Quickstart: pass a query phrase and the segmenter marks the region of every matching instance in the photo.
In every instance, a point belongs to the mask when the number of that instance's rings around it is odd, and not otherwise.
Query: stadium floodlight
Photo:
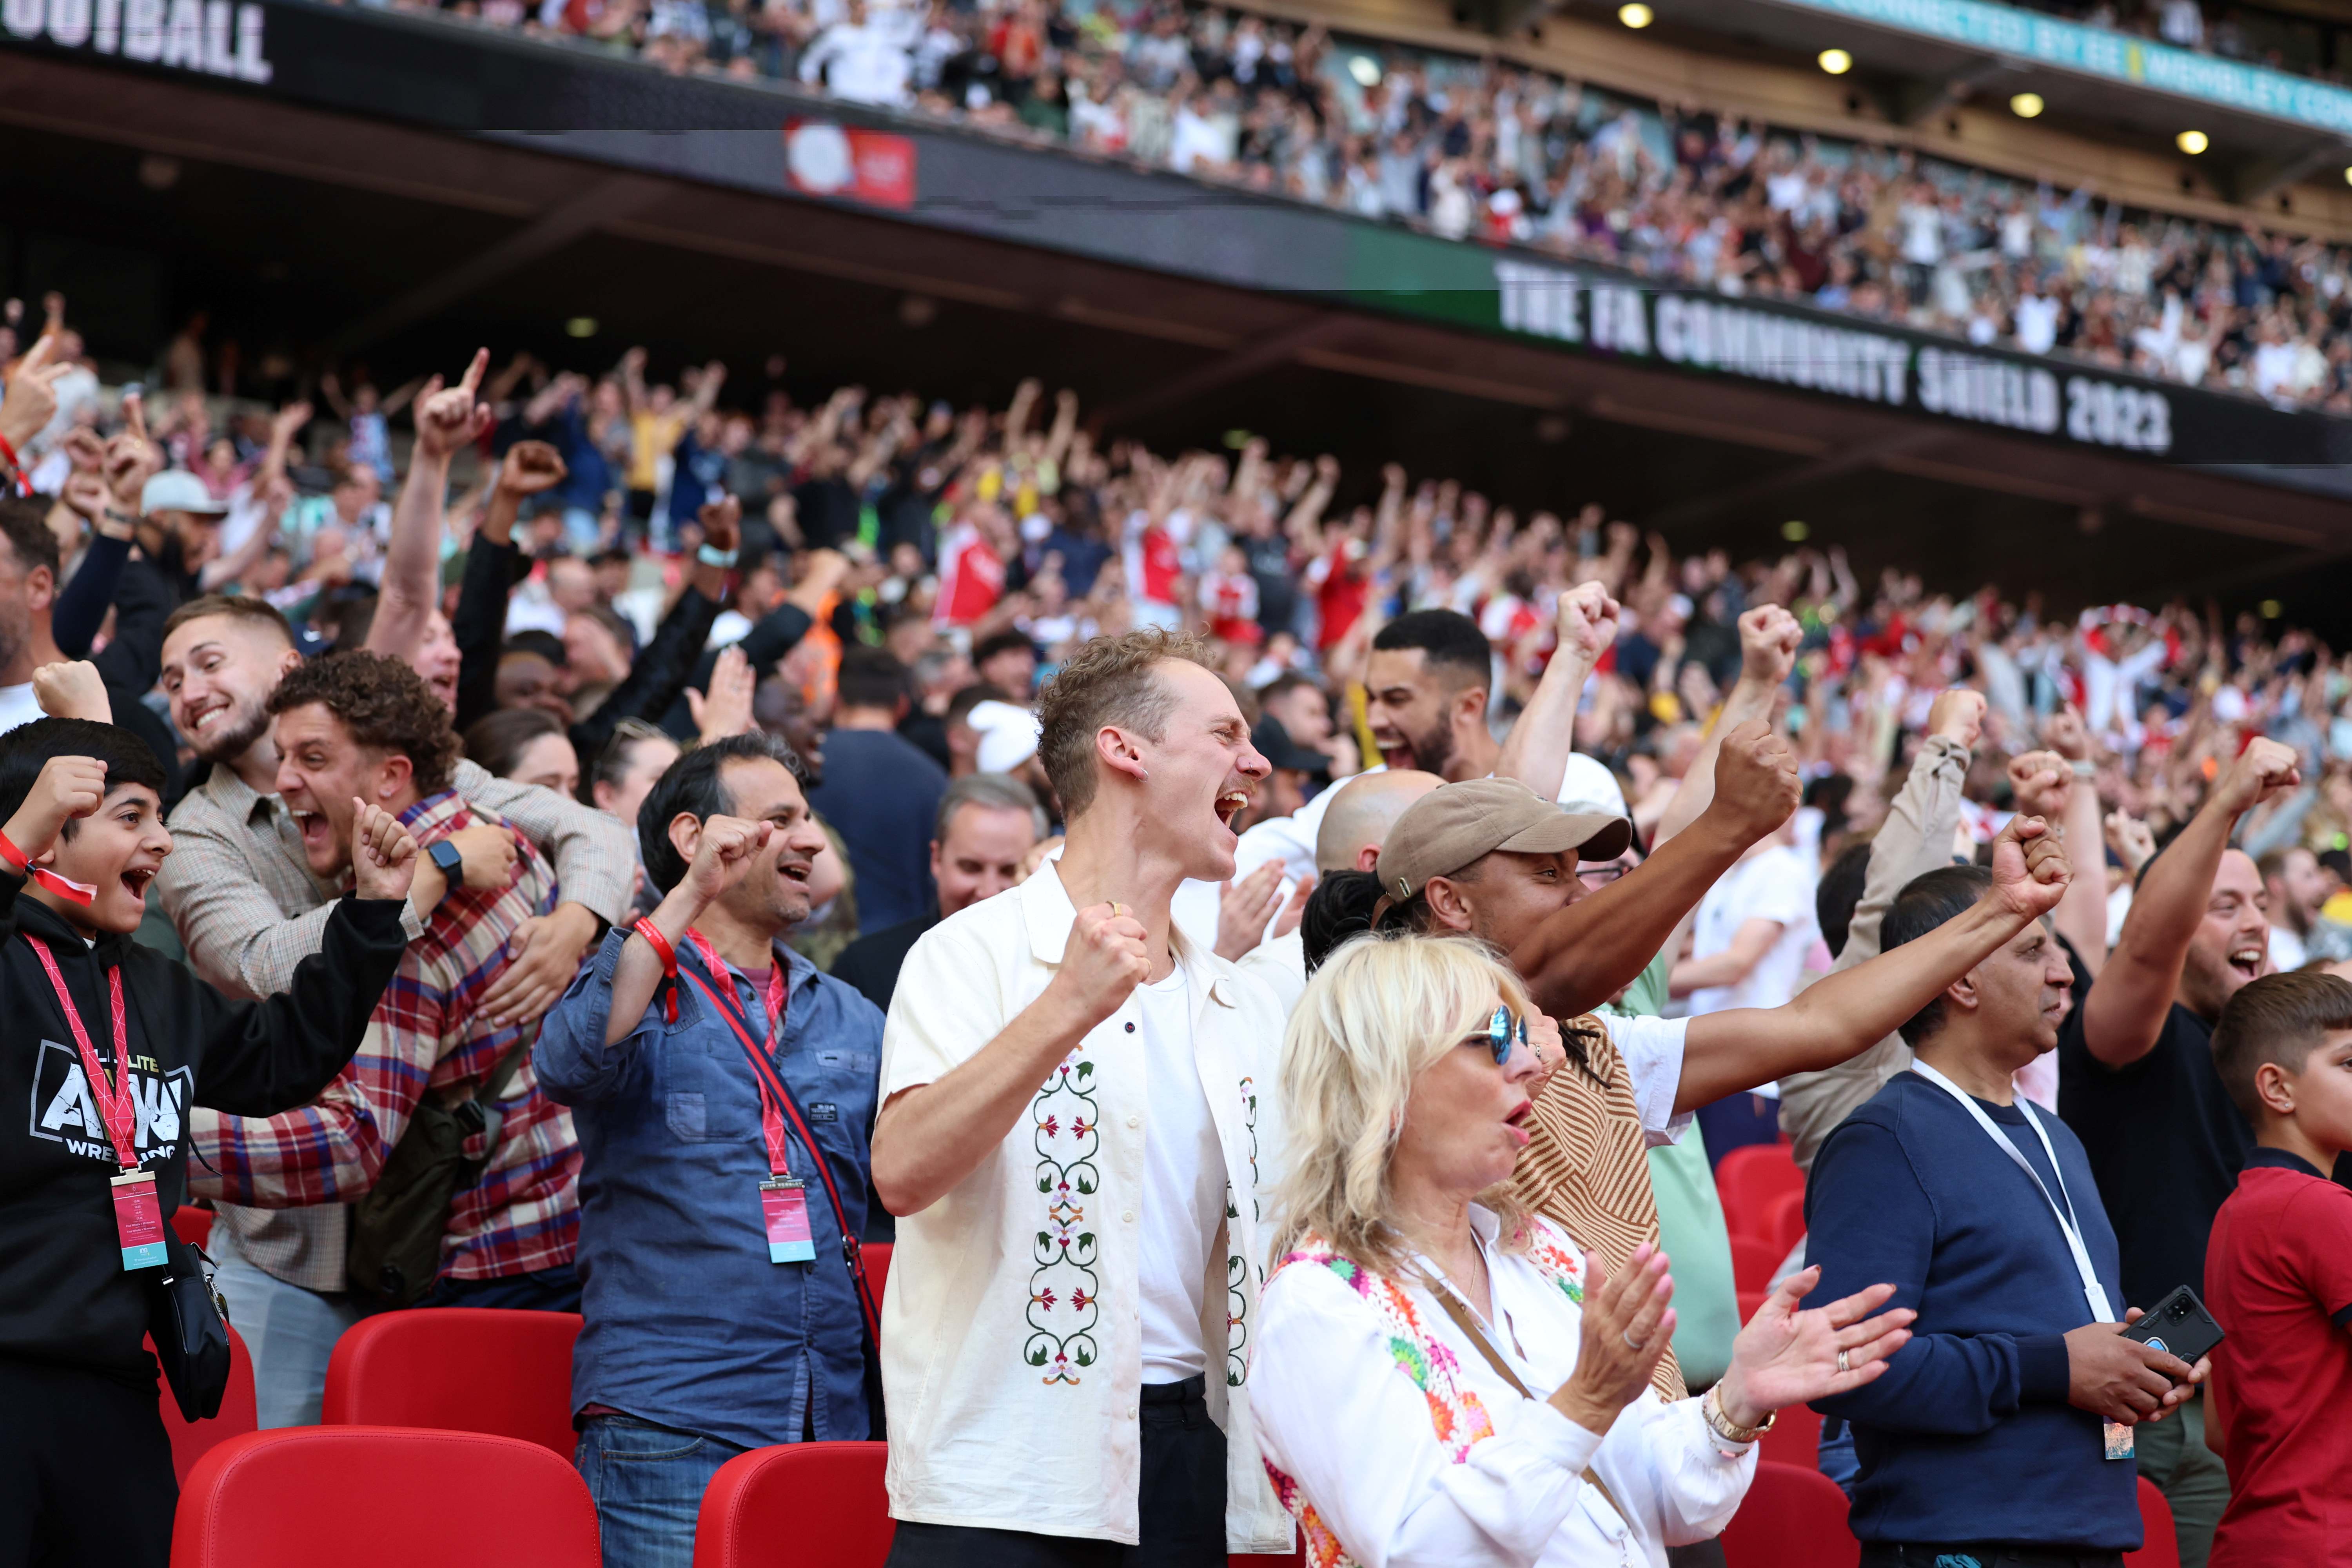
[[[1349,75],[1361,88],[1370,89],[1378,86],[1384,76],[1381,68],[1376,59],[1369,55],[1359,54],[1350,58],[1347,68]]]
[[[1636,29],[1645,28],[1654,20],[1654,15],[1651,6],[1637,0],[1632,0],[1619,8],[1617,15],[1621,23],[1630,28]]]
[[[2347,184],[2352,184],[2352,166],[2347,166],[2344,172],[2345,178]]]
[[[2180,132],[2176,138],[2176,144],[2183,153],[2193,156],[2200,154],[2206,151],[2210,143],[2206,132],[2193,129]]]
[[[1834,76],[1844,75],[1853,68],[1853,58],[1848,51],[1833,47],[1822,50],[1817,58],[1818,64],[1824,72]]]
[[[1780,529],[1780,534],[1783,540],[1790,543],[1802,542],[1810,537],[1810,527],[1805,521],[1799,520],[1790,520],[1783,522]]]
[[[593,317],[579,316],[569,319],[564,326],[568,336],[583,339],[593,337],[598,332],[598,323]]]
[[[2276,599],[2265,599],[2258,605],[2258,613],[2264,620],[2275,620],[2281,617],[2283,611],[2282,602]]]
[[[2045,106],[2043,99],[2038,94],[2031,92],[2020,92],[2010,99],[2010,106],[2015,115],[2021,118],[2031,119],[2038,117],[2043,112]]]

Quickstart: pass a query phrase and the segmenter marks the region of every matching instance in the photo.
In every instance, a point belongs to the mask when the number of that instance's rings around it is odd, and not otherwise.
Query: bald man
[[[1444,782],[1437,773],[1401,768],[1360,774],[1321,793],[1312,804],[1319,817],[1314,827],[1312,871],[1318,876],[1339,870],[1372,870],[1389,830],[1408,806]],[[1276,925],[1290,928],[1268,936],[1234,961],[1239,968],[1265,983],[1282,1001],[1286,1014],[1302,994],[1306,981],[1302,940],[1296,922],[1298,904],[1286,888],[1278,906],[1284,913]],[[1307,868],[1286,867],[1286,876],[1304,876]]]

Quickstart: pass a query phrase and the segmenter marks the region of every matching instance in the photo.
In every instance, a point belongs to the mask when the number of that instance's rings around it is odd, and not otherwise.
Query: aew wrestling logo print
[[[43,1039],[36,1068],[30,1107],[30,1136],[62,1144],[75,1153],[113,1165],[115,1157],[99,1105],[74,1046]],[[192,1070],[184,1067],[159,1075],[154,1058],[136,1055],[131,1059],[131,1084],[136,1112],[133,1143],[143,1163],[157,1154],[173,1154],[182,1135],[193,1082]]]

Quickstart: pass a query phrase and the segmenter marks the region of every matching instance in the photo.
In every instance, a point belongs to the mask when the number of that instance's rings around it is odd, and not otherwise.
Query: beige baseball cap
[[[1409,806],[1388,833],[1376,866],[1384,898],[1401,904],[1420,891],[1430,879],[1454,873],[1495,850],[1553,855],[1576,850],[1583,859],[1608,860],[1622,855],[1632,840],[1632,823],[1621,815],[1563,810],[1513,779],[1491,778],[1444,784]]]

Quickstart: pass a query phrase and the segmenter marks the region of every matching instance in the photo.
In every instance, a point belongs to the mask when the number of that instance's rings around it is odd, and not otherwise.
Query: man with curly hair
[[[350,1267],[353,1291],[382,1305],[458,1305],[577,1310],[578,1146],[570,1113],[539,1092],[528,1053],[539,1025],[496,1017],[479,1003],[509,963],[515,929],[553,906],[557,886],[545,860],[519,832],[514,869],[504,888],[451,887],[412,942],[353,1061],[311,1107],[264,1120],[196,1112],[191,1127],[204,1161],[194,1190],[223,1202],[273,1208],[362,1202],[376,1186],[425,1098],[452,1109],[480,1100],[485,1131],[469,1137],[463,1166],[431,1279],[401,1277],[355,1230]],[[446,709],[413,668],[393,658],[360,652],[331,656],[289,671],[268,701],[279,763],[277,789],[298,826],[310,870],[326,887],[350,879],[349,826],[364,804],[395,815],[428,857],[454,833],[478,822],[505,826],[450,787],[459,748]]]

